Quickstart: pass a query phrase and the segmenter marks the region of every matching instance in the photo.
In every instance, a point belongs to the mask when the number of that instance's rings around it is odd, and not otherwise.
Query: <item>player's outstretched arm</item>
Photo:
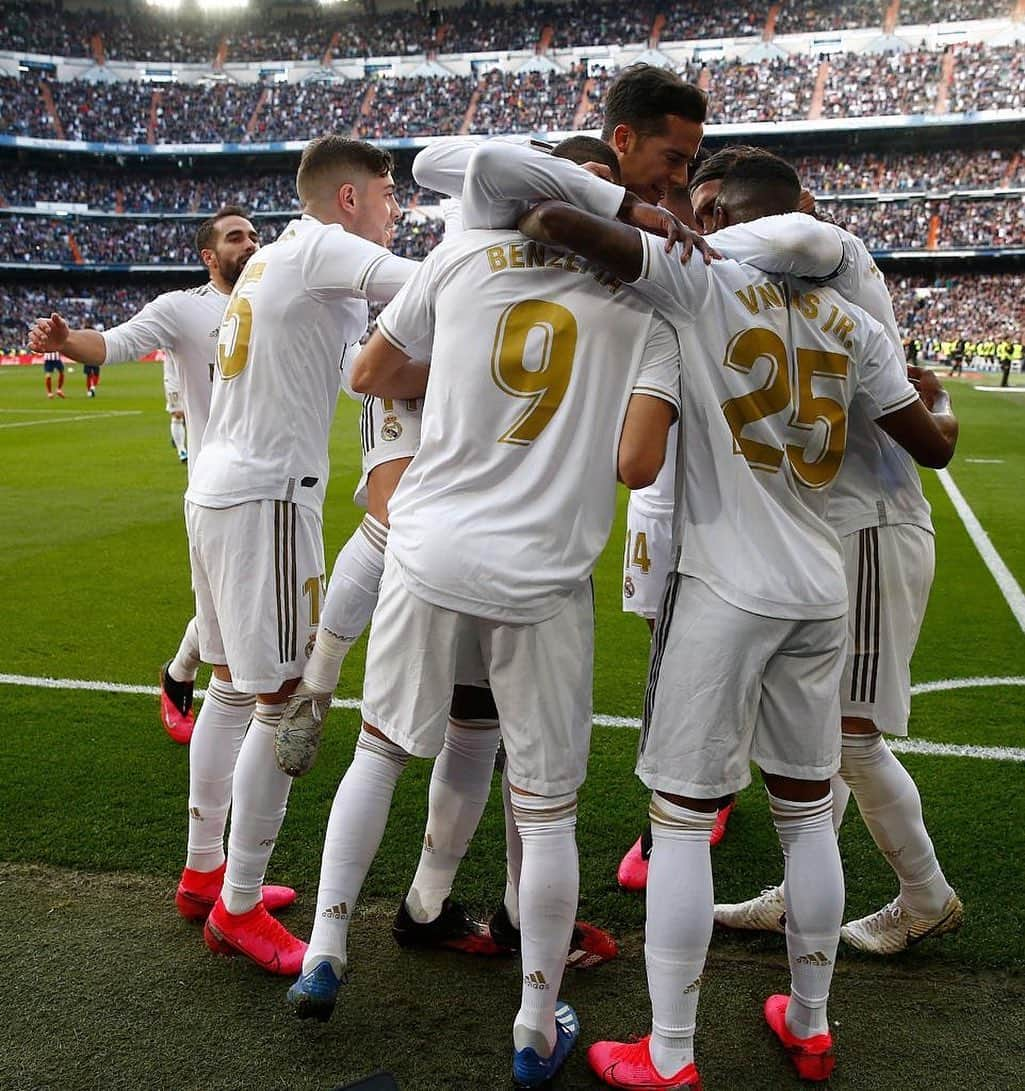
[[[607,220],[558,201],[546,201],[537,205],[519,221],[519,231],[537,241],[572,251],[604,268],[622,281],[633,282],[641,275],[645,249],[638,229],[613,220]]]
[[[834,226],[799,212],[769,216],[724,228],[708,236],[708,241],[728,258],[749,264],[767,272],[788,274],[807,279],[822,280],[835,275],[842,267],[844,256],[842,235]]]
[[[369,394],[376,397],[408,400],[422,398],[425,394],[429,368],[423,364],[412,362],[409,356],[396,346],[377,329],[353,362],[351,372],[351,387],[358,394]]]
[[[102,334],[92,329],[70,330],[59,312],[53,312],[49,318],[38,318],[30,329],[28,337],[29,348],[35,353],[61,352],[76,361],[87,364],[103,364],[106,359],[106,345]]]
[[[949,464],[955,452],[959,429],[958,421],[951,408],[949,397],[933,373],[927,369],[909,368],[909,379],[919,390],[919,400],[893,413],[877,419],[876,423],[915,459],[921,465],[939,470]]]

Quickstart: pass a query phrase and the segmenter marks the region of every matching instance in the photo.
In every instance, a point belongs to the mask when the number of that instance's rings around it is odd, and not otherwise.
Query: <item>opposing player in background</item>
[[[335,798],[326,838],[317,916],[302,977],[289,993],[300,1015],[327,1015],[344,976],[349,916],[384,831],[394,787],[410,754],[433,758],[445,744],[453,682],[489,678],[505,743],[514,819],[524,846],[519,899],[523,976],[520,1009],[514,1024],[514,1078],[519,1086],[539,1087],[561,1067],[579,1032],[575,1013],[557,1000],[574,923],[578,883],[575,837],[576,791],[584,779],[591,721],[593,598],[589,579],[614,515],[616,470],[633,486],[652,480],[664,456],[666,432],[676,412],[679,365],[676,338],[642,301],[573,258],[530,246],[517,231],[471,231],[436,249],[397,300],[381,314],[375,335],[357,362],[355,387],[400,397],[423,391],[423,373],[409,359],[431,358],[420,448],[391,500],[386,567],[368,650],[362,739]],[[591,178],[615,213],[623,191]],[[358,376],[375,372],[396,386],[366,384]]]
[[[952,455],[956,430],[927,411],[878,323],[828,290],[793,295],[787,284],[735,262],[682,265],[649,237],[568,207],[540,205],[521,226],[541,242],[577,248],[643,293],[675,324],[686,366],[675,524],[678,570],[667,587],[651,667],[637,772],[653,792],[651,815],[655,844],[649,877],[646,959],[653,1012],[652,1035],[635,1044],[600,1042],[589,1050],[589,1063],[606,1082],[619,1087],[700,1087],[692,1051],[701,976],[712,928],[712,879],[708,844],[718,796],[741,789],[750,779],[749,760],[761,766],[786,861],[787,937],[793,986],[791,995],[768,998],[765,1017],[804,1078],[825,1079],[834,1066],[826,1007],[842,916],[843,876],[833,827],[829,778],[840,765],[839,689],[846,635],[847,593],[837,539],[825,521],[823,492],[842,464],[847,410],[857,395],[869,413],[928,465],[944,465]],[[724,181],[716,206],[717,227],[796,209],[801,188],[792,168],[771,157],[739,164]],[[843,258],[842,241],[819,234],[820,259],[834,269]],[[746,563],[754,542],[759,564]]]
[[[387,251],[398,216],[389,154],[366,143],[330,136],[309,142],[302,154],[296,184],[303,211],[275,241],[254,253],[232,294],[218,335],[213,393],[201,451],[192,464],[186,506],[201,653],[213,666],[216,682],[257,702],[249,730],[223,736],[217,764],[190,778],[188,855],[182,881],[219,894],[206,922],[204,941],[218,953],[244,955],[269,972],[292,975],[300,970],[305,945],[268,914],[272,904],[262,882],[285,812],[291,779],[275,766],[274,736],[285,702],[299,682],[316,631],[324,587],[322,509],[329,471],[328,439],[339,390],[344,354],[366,333],[369,301],[386,303],[419,266]],[[231,821],[226,860],[223,839],[229,806]]]
[[[45,351],[43,363],[44,371],[44,383],[47,397],[52,399],[55,395],[63,400],[65,396],[63,390],[65,379],[65,368],[63,358],[59,350]],[[57,385],[55,390],[52,381],[54,373],[57,375]],[[30,338],[30,348],[32,343]]]
[[[92,398],[96,397],[96,389],[99,384],[100,378],[100,365],[86,364],[83,368],[86,384],[87,397]]]
[[[160,294],[126,322],[105,331],[89,329],[70,330],[58,312],[36,322],[29,334],[29,346],[52,347],[89,366],[134,360],[162,348],[167,360],[164,371],[168,411],[172,413],[172,437],[175,437],[174,413],[181,413],[181,442],[174,441],[183,455],[186,425],[193,438],[193,456],[198,455],[209,411],[217,334],[230,292],[259,244],[259,236],[242,207],[226,206],[201,223],[196,234],[196,249],[211,278],[202,286]],[[187,626],[176,654],[160,671],[162,724],[172,740],[184,744],[191,740],[196,722],[192,707],[194,682],[201,662],[194,618]],[[252,713],[252,701],[226,687],[212,686],[203,705],[208,719],[221,725],[229,735],[244,730]],[[173,401],[166,381],[171,373],[177,380]],[[216,731],[200,745],[204,751],[209,743],[219,747]],[[194,754],[192,760],[202,764],[202,757]]]
[[[165,406],[170,418],[170,430],[172,446],[176,449],[180,461],[184,463],[188,462],[187,429],[181,391],[181,384],[178,372],[178,365],[173,355],[167,353],[163,363],[163,383],[165,394]]]

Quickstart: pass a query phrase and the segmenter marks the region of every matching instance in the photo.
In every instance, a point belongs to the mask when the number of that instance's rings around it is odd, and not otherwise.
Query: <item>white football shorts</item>
[[[204,662],[228,666],[236,689],[248,693],[274,693],[288,680],[300,677],[312,648],[324,595],[324,555],[320,515],[303,506],[282,501],[253,501],[218,510],[186,502],[185,508],[201,655]]]
[[[398,746],[419,757],[433,758],[442,750],[455,682],[474,684],[489,679],[505,746],[510,783],[528,792],[549,797],[575,791],[585,778],[591,731],[594,628],[593,592],[589,580],[567,596],[563,609],[553,617],[534,625],[505,624],[448,610],[424,601],[406,588],[398,561],[387,551],[379,601],[373,619],[367,652],[362,717]]]
[[[660,516],[650,514],[639,507],[631,494],[627,514],[627,534],[624,558],[623,610],[650,619],[655,619],[666,587],[666,581],[672,569],[672,510]]]
[[[840,687],[842,715],[871,720],[881,732],[906,737],[911,701],[910,663],[924,618],[935,568],[935,539],[929,531],[915,525],[890,525],[864,529],[841,538],[850,600],[848,652]]]
[[[367,477],[376,466],[394,460],[413,457],[419,448],[421,434],[422,400],[403,400],[383,399],[367,395],[364,399],[360,423],[362,455],[362,475],[354,495],[354,503],[365,509],[367,505]]]
[[[751,780],[749,762],[754,762],[766,773],[806,780],[826,780],[839,769],[841,743],[839,686],[846,648],[847,618],[806,620],[779,619],[748,613],[722,599],[697,579],[676,574],[670,579],[654,639],[636,772],[644,784],[654,790],[701,799],[712,799],[742,790]]]

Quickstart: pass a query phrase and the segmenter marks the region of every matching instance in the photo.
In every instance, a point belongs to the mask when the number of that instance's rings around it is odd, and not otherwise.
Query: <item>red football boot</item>
[[[195,725],[195,714],[193,710],[194,682],[179,682],[171,677],[169,672],[170,660],[160,668],[160,698],[161,720],[165,730],[173,741],[185,745],[189,744]]]
[[[702,1086],[699,1074],[694,1064],[690,1063],[669,1077],[660,1075],[652,1062],[649,1047],[650,1035],[636,1042],[624,1043],[609,1041],[600,1041],[590,1047],[587,1054],[588,1063],[597,1076],[607,1085],[618,1088],[632,1088],[641,1091],[701,1091]]]
[[[209,949],[218,954],[229,956],[241,954],[269,973],[284,976],[294,977],[300,974],[307,944],[296,937],[268,913],[262,902],[247,912],[240,914],[229,914],[222,900],[218,899],[208,917],[204,929],[204,940]]]
[[[785,1049],[801,1078],[806,1080],[819,1082],[827,1080],[835,1067],[832,1036],[829,1032],[805,1038],[798,1038],[787,1028],[785,1016],[789,1000],[788,995],[776,994],[768,997],[764,1005],[764,1015],[769,1026]]]
[[[183,871],[175,896],[175,902],[181,916],[191,921],[205,921],[220,896],[226,865],[222,863],[220,867],[210,872],[202,872],[186,867]],[[272,912],[291,906],[296,900],[296,891],[288,886],[263,885],[263,907]]]

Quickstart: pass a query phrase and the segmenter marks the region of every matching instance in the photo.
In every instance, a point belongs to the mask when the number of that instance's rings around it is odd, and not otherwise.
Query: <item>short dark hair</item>
[[[566,158],[578,164],[591,162],[600,163],[610,168],[614,179],[618,181],[620,177],[620,168],[619,161],[613,150],[607,143],[592,137],[578,135],[567,138],[556,145],[551,154],[556,157]]]
[[[220,221],[228,217],[235,216],[249,219],[249,211],[240,206],[234,205],[225,205],[220,208],[211,216],[202,222],[196,231],[195,240],[197,251],[213,248],[216,241],[217,227]]]
[[[801,190],[800,179],[792,165],[773,153],[763,150],[756,154],[741,156],[725,176],[717,202],[729,210],[734,219],[748,219],[797,211]]]
[[[697,123],[704,123],[707,113],[707,95],[696,86],[686,83],[672,70],[641,63],[626,67],[610,86],[605,99],[605,117],[601,138],[608,141],[617,126],[624,124],[641,134],[650,135],[662,132],[665,128],[667,115],[676,115]]]
[[[737,144],[725,147],[709,154],[699,152],[695,160],[695,167],[689,181],[688,187],[691,193],[698,187],[708,182],[722,180],[731,172],[740,159],[753,155],[761,155],[765,150],[754,146]]]
[[[333,134],[311,140],[303,150],[296,178],[296,189],[301,202],[305,205],[323,180],[332,175],[350,175],[356,173],[372,176],[382,177],[393,170],[394,161],[390,152],[366,142],[354,140]]]

